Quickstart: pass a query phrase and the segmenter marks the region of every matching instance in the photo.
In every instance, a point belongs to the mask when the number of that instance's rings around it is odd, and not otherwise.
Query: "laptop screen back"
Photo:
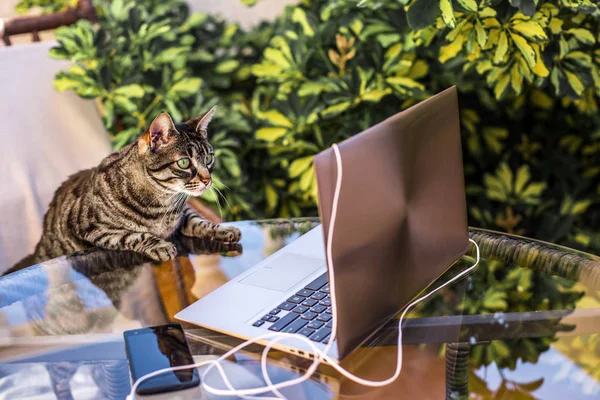
[[[456,88],[452,87],[422,102],[339,144],[343,168],[343,175],[332,247],[334,266],[328,272],[335,274],[338,319],[337,342],[340,359],[344,358],[378,328],[390,319],[413,298],[449,268],[469,247],[457,93]],[[314,157],[319,193],[319,208],[326,240],[329,227],[336,176],[335,154],[329,149]]]

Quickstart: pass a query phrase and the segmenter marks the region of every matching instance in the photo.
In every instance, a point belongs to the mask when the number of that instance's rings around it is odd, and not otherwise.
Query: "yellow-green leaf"
[[[381,100],[381,98],[391,93],[391,90],[388,88],[384,90],[379,89],[373,90],[369,92],[362,96],[363,101],[373,101],[377,102]]]
[[[57,91],[61,92],[81,86],[81,82],[65,77],[61,77],[56,79],[53,81],[53,86]]]
[[[267,209],[271,211],[275,209],[277,205],[278,199],[278,195],[276,191],[271,185],[267,184],[265,187],[265,193],[267,204]]]
[[[303,32],[306,36],[312,37],[315,33],[313,29],[309,23],[305,11],[299,7],[295,7],[292,16],[292,21],[298,23],[302,26]]]
[[[500,99],[502,97],[506,90],[510,81],[510,77],[508,74],[504,74],[497,82],[497,83],[494,88],[494,92],[496,99]]]
[[[478,8],[477,3],[475,0],[458,0],[458,3],[464,8],[468,11],[474,12],[477,11]]]
[[[463,45],[467,38],[465,35],[461,35],[452,42],[447,45],[440,47],[439,62],[443,63],[457,56],[459,52],[463,49]]]
[[[546,34],[541,26],[536,22],[532,20],[527,21],[519,21],[512,25],[511,29],[517,32],[522,36],[530,40],[536,42],[541,42],[547,40]]]
[[[500,180],[502,183],[503,187],[506,192],[510,192],[512,191],[513,179],[513,174],[510,168],[507,163],[503,162],[500,166],[497,171],[497,175]]]
[[[523,75],[520,73],[518,65],[515,64],[511,69],[511,85],[514,91],[518,96],[521,92],[523,81]]]
[[[529,167],[527,165],[523,165],[518,169],[516,177],[515,188],[515,192],[516,194],[520,194],[528,181],[529,181],[531,176],[529,171]]]
[[[505,31],[501,31],[499,34],[499,38],[495,53],[493,63],[497,64],[502,62],[508,49],[508,41],[507,36]]]
[[[537,59],[535,51],[525,38],[510,31],[511,38],[527,62],[531,69],[536,65]]]
[[[268,77],[266,76],[272,77],[276,76],[277,78],[282,73],[282,69],[280,66],[272,64],[257,64],[252,66],[252,72],[255,76],[260,77]]]
[[[311,167],[303,173],[300,179],[299,185],[301,190],[305,192],[309,191],[310,187],[315,184],[315,175],[314,168]]]
[[[282,51],[277,49],[271,48],[267,48],[264,52],[264,58],[279,66],[284,69],[289,68],[290,64]]]
[[[529,197],[539,197],[546,187],[546,183],[540,182],[536,182],[538,183],[533,183],[527,186],[527,187],[521,194],[522,198]]]
[[[295,160],[290,164],[289,170],[289,174],[290,178],[295,178],[302,174],[311,164],[313,160],[314,156],[303,157]]]
[[[424,86],[420,83],[408,77],[397,76],[395,77],[390,77],[386,79],[388,83],[401,86],[405,88],[412,89],[416,89],[423,90]]]
[[[592,200],[586,199],[588,200],[584,200],[576,202],[573,207],[571,211],[571,215],[576,215],[584,213],[592,203]]]
[[[540,48],[539,50],[540,45],[534,44],[532,46],[536,54],[536,63],[532,70],[536,75],[542,77],[546,77],[549,75],[549,71],[546,66],[540,54]]]
[[[325,117],[338,114],[344,111],[350,107],[352,103],[349,101],[346,101],[339,103],[326,108],[326,109],[322,111],[321,115]]]
[[[131,84],[129,85],[123,86],[116,89],[114,92],[115,95],[120,95],[128,97],[137,98],[141,98],[144,94],[144,90],[141,85],[137,84]]]
[[[442,18],[444,22],[448,27],[453,28],[456,26],[456,21],[454,16],[454,12],[451,0],[440,0],[440,9],[442,16]]]
[[[577,75],[569,71],[565,70],[564,71],[564,72],[569,83],[569,84],[576,94],[580,96],[582,95],[585,89],[585,87]]]
[[[572,28],[566,31],[566,32],[573,35],[576,40],[582,43],[587,45],[591,45],[595,44],[596,41],[594,36],[589,30],[581,28]]]
[[[286,134],[288,130],[286,128],[272,127],[266,127],[264,128],[260,128],[256,133],[256,138],[260,140],[271,141],[269,142],[275,141],[280,138]]]
[[[173,85],[169,90],[169,92],[173,93],[179,96],[189,96],[197,93],[200,89],[202,81],[200,78],[188,78],[181,80]]]
[[[227,60],[218,64],[215,68],[215,72],[222,74],[225,74],[233,72],[239,66],[239,62],[236,60]]]
[[[553,34],[559,34],[562,30],[562,26],[564,22],[562,19],[558,18],[552,18],[548,26]]]
[[[288,118],[278,111],[274,110],[271,110],[260,114],[261,119],[267,120],[274,126],[284,127],[288,127],[288,128],[293,126],[293,124]]]
[[[478,20],[475,24],[475,28],[477,36],[477,41],[479,45],[483,48],[485,45],[487,41],[487,34],[485,30],[479,21]]]

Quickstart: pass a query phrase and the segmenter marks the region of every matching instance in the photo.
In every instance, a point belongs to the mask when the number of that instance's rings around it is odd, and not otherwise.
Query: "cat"
[[[162,113],[155,118],[148,129],[133,143],[109,155],[96,167],[73,174],[57,190],[44,217],[43,232],[33,254],[20,261],[9,272],[50,259],[95,247],[113,250],[129,250],[142,254],[155,261],[166,261],[176,257],[177,247],[166,239],[177,233],[192,237],[198,237],[226,242],[238,242],[242,235],[236,227],[225,227],[205,220],[186,204],[187,196],[200,196],[211,184],[211,173],[215,163],[214,152],[208,141],[207,128],[216,110],[215,105],[207,113],[178,125],[174,124],[168,113]]]

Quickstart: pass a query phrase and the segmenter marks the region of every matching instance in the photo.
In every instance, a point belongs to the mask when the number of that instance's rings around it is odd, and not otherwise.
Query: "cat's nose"
[[[209,177],[205,178],[202,178],[200,179],[202,183],[204,183],[205,186],[208,186],[211,182],[211,178]]]

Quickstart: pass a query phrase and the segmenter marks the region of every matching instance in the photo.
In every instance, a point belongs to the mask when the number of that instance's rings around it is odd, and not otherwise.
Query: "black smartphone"
[[[180,324],[170,324],[161,326],[125,331],[124,336],[127,356],[132,376],[135,382],[144,375],[166,368],[192,364],[194,361],[183,330]],[[194,368],[184,370],[167,372],[143,381],[137,388],[136,393],[142,395],[162,393],[198,386],[200,382],[198,370]]]

